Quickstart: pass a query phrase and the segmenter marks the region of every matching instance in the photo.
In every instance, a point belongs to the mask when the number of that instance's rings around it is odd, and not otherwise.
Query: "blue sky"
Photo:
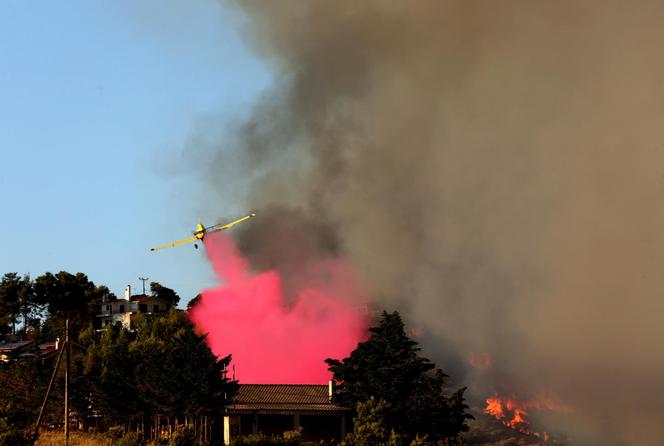
[[[9,0],[0,3],[0,194],[2,201],[0,216],[0,272],[30,273],[33,278],[47,271],[85,272],[95,283],[108,285],[119,296],[127,284],[140,287],[139,275],[175,289],[181,296],[183,304],[200,291],[216,282],[202,250],[184,247],[149,254],[148,248],[186,236],[199,219],[211,224],[221,214],[235,215],[241,204],[230,202],[207,207],[196,166],[182,154],[197,130],[211,122],[222,126],[246,115],[259,94],[267,88],[271,79],[267,67],[254,57],[237,31],[244,17],[220,3],[211,1],[111,1],[69,0],[65,2]]]

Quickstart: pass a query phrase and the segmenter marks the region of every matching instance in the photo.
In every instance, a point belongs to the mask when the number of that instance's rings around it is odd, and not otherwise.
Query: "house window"
[[[124,304],[121,304],[119,307],[119,311],[120,313],[124,313],[125,312],[125,308]]]
[[[159,311],[159,305],[154,305],[153,309],[154,308],[153,312],[154,311],[156,313],[160,312]]]
[[[106,305],[106,311],[110,311],[109,312],[112,310],[112,306],[110,305]]]
[[[139,304],[139,311],[143,312],[147,312],[148,310],[148,305],[146,304]]]

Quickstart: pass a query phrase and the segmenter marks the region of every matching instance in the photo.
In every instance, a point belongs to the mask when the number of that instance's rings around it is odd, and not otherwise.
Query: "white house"
[[[120,322],[124,328],[129,329],[132,316],[138,313],[153,315],[163,314],[167,313],[171,305],[167,302],[154,296],[142,294],[136,295],[131,295],[131,287],[129,284],[125,290],[123,299],[118,299],[114,301],[109,301],[104,298],[101,307],[101,313],[96,316],[100,319],[100,328]]]

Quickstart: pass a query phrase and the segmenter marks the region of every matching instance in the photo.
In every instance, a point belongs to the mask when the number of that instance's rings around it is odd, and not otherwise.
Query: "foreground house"
[[[7,363],[14,360],[18,360],[26,358],[39,358],[43,363],[53,357],[58,353],[60,343],[59,338],[54,342],[38,344],[34,341],[30,340],[25,340],[10,342],[0,342],[0,363]]]
[[[303,440],[314,442],[333,439],[337,442],[345,436],[350,409],[335,405],[330,400],[333,389],[331,381],[329,385],[291,384],[241,384],[234,403],[227,407],[224,419],[224,444],[228,445],[235,436],[261,433],[268,435],[275,435],[291,430],[302,429]]]
[[[14,359],[18,359],[21,355],[22,356],[30,354],[35,347],[35,341],[18,341],[6,343],[4,342],[0,343],[0,362],[8,362]]]

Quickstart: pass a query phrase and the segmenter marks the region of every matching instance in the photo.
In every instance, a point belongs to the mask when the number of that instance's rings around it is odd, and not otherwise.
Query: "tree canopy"
[[[32,431],[48,380],[48,374],[38,358],[28,357],[18,361],[14,361],[0,366],[0,412],[0,445],[18,445],[29,444]]]
[[[79,272],[75,274],[62,271],[54,275],[48,272],[36,278],[33,285],[35,303],[44,306],[48,312],[48,320],[44,327],[47,336],[53,339],[64,331],[64,320],[69,317],[71,329],[74,333],[92,323],[99,312],[103,296],[111,295],[109,289],[105,286],[97,286],[84,274]]]
[[[380,408],[384,418],[386,431],[393,430],[408,441],[425,435],[434,442],[440,439],[454,439],[469,429],[465,422],[473,417],[465,412],[468,408],[464,401],[464,387],[448,395],[446,385],[447,375],[427,358],[420,356],[418,344],[407,336],[401,316],[397,312],[391,313],[384,312],[376,327],[370,328],[371,336],[367,341],[359,343],[356,349],[347,358],[326,360],[338,386],[333,399],[338,404],[348,407],[355,407],[372,399],[386,404]]]
[[[110,325],[104,330],[96,330],[102,302],[116,299],[106,286],[98,286],[84,274],[61,271],[56,274],[48,272],[32,280],[29,275],[21,276],[17,273],[6,273],[0,280],[0,336],[12,332],[40,342],[54,342],[58,337],[63,340],[65,319],[69,318],[72,343],[69,395],[72,412],[83,418],[101,415],[111,424],[144,422],[154,416],[177,417],[200,417],[221,412],[237,390],[237,383],[226,378],[225,371],[231,356],[219,360],[208,348],[204,337],[196,333],[185,312],[174,309],[162,316],[152,317],[139,313],[132,316],[132,331],[126,330],[119,325]],[[55,354],[43,355],[35,344],[28,344],[26,354],[0,364],[0,444],[22,445],[30,443],[39,408],[56,359]],[[62,364],[56,377],[43,420],[57,423],[62,420],[62,406],[64,373]],[[154,282],[151,287],[152,294],[176,306],[180,298],[173,290]]]
[[[152,295],[170,304],[171,306],[176,307],[180,299],[179,295],[172,289],[164,286],[157,282],[150,282],[150,290]]]
[[[366,402],[358,402],[355,407],[356,411],[353,426],[353,431],[348,434],[342,441],[341,446],[399,446],[399,439],[396,433],[392,430],[391,432],[386,429],[384,416],[388,406],[384,399],[378,402],[371,396]]]
[[[130,420],[138,416],[175,416],[179,415],[192,416],[204,415],[219,411],[230,401],[237,389],[237,384],[227,379],[224,372],[230,361],[230,356],[219,359],[211,352],[203,337],[196,334],[185,313],[172,309],[167,316],[158,318],[138,318],[135,333],[130,333],[118,326],[104,330],[101,337],[90,342],[84,373],[98,408],[110,419]]]
[[[32,283],[28,275],[21,277],[15,272],[5,273],[0,282],[0,334],[4,334],[8,332],[16,332],[16,324],[21,316],[24,327],[27,325],[28,317],[32,310],[31,300],[32,294]]]
[[[20,276],[17,272],[5,273],[0,280],[0,337],[9,333],[15,333],[44,341],[52,341],[63,334],[65,319],[69,318],[72,334],[84,329],[91,323],[96,324],[103,300],[110,302],[118,299],[105,285],[97,285],[82,272],[72,273],[61,271],[57,273],[46,272],[33,280],[29,275]],[[149,286],[152,295],[167,302],[171,306],[176,307],[180,298],[174,290],[153,281]]]
[[[199,304],[202,297],[202,294],[199,293],[187,303],[187,310],[191,310],[194,307]]]

